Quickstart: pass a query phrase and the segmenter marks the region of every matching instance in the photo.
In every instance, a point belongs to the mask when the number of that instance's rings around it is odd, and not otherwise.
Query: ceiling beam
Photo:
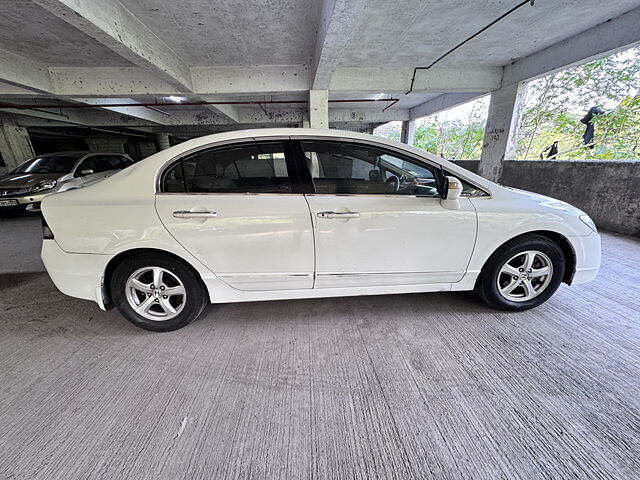
[[[200,97],[215,95],[246,94],[248,100],[256,100],[259,96],[280,93],[305,92],[309,90],[309,68],[301,65],[249,67],[238,66],[212,67],[196,67],[192,69],[194,85],[193,95]],[[50,67],[54,91],[57,95],[88,97],[116,97],[144,95],[180,95],[171,85],[144,69],[133,67]],[[435,93],[491,91],[500,87],[502,76],[502,67],[486,68],[435,69],[419,73],[414,89],[415,93]],[[343,93],[388,93],[397,94],[404,93],[409,85],[412,72],[411,68],[372,68],[338,67],[331,81],[331,91]]]
[[[59,112],[35,110],[0,109],[0,111],[19,115],[22,120],[21,126],[50,126],[53,122],[89,126],[164,127],[195,126],[203,129],[208,125],[228,125],[229,121],[214,112],[205,110],[189,110],[173,112],[166,122],[162,125],[139,118],[119,114],[107,110],[81,109],[69,109]],[[396,120],[409,120],[409,111],[405,109],[395,109],[384,112],[380,109],[337,108],[329,110],[329,121],[345,123],[384,123]],[[258,115],[252,107],[243,107],[238,109],[238,124],[255,125],[268,124],[272,125],[293,124],[301,123],[306,118],[306,109],[270,109],[266,114],[261,111]]]
[[[13,86],[37,93],[51,93],[53,86],[48,68],[44,65],[4,50],[0,50],[0,81],[5,82]]]
[[[322,5],[320,21],[318,28],[314,52],[312,57],[310,75],[310,89],[328,90],[330,81],[340,62],[340,58],[363,15],[367,0],[323,0]]]
[[[91,105],[120,114],[138,118],[150,122],[161,125],[166,125],[169,121],[170,114],[166,113],[161,110],[142,106],[140,107],[110,107],[109,104],[124,103],[136,103],[135,99],[127,98],[104,98],[100,99],[91,97],[87,98],[77,97],[72,97],[70,101]]]
[[[14,95],[25,95],[59,96],[61,101],[94,104],[98,108],[109,102],[115,103],[117,99],[101,99],[66,97],[58,95],[50,71],[44,65],[23,57],[4,51],[0,50],[0,82],[5,82],[0,90],[0,95],[4,96],[4,90],[15,91]],[[129,107],[127,108],[105,108],[114,112],[135,117],[155,123],[164,124],[165,120],[161,114],[142,107]],[[74,117],[73,123],[78,123],[83,119],[87,120],[89,116],[85,110],[84,115],[70,114],[67,110],[62,116],[52,112],[53,118],[61,121]],[[33,102],[35,107],[40,102],[36,97]],[[50,104],[51,101],[42,100],[42,102]],[[26,111],[28,116],[30,111]],[[125,100],[132,101],[130,98]]]
[[[192,74],[195,92],[202,95],[213,94],[222,94],[245,93],[265,94],[283,92],[307,91],[309,87],[309,70],[307,65],[282,65],[278,66],[260,66],[256,67],[236,66],[210,67],[192,67]]]
[[[101,0],[97,2],[93,0],[32,0],[37,4],[107,47],[132,63],[147,69],[182,92],[192,91],[192,85],[189,67],[158,37],[142,22],[116,0]]]
[[[93,127],[106,126],[121,126],[125,127],[138,126],[149,126],[154,124],[135,117],[128,116],[102,109],[70,109],[56,112],[51,109],[44,110],[8,109],[0,109],[0,114],[9,113],[16,115],[19,125],[24,127],[37,126],[66,125],[72,125]],[[36,104],[33,108],[37,108]]]
[[[502,80],[502,67],[489,67],[487,68],[466,68],[454,69],[436,68],[418,72],[413,89],[414,93],[437,93],[490,91],[499,88]],[[330,91],[356,91],[374,93],[386,93],[405,92],[410,86],[413,69],[404,67],[393,68],[385,67],[357,68],[353,67],[338,67],[331,81],[330,86]]]
[[[193,93],[193,84],[190,67],[162,40],[117,0],[102,0],[98,2],[91,0],[33,0],[38,4],[66,22],[74,26],[132,63],[149,71],[162,81],[172,86],[173,93]],[[219,107],[211,105],[206,108],[222,115],[232,122],[238,121],[234,107]]]
[[[505,86],[534,79],[561,70],[565,69],[630,48],[640,43],[640,8],[637,8],[620,16],[598,25],[538,52],[516,61],[504,67],[503,85]]]
[[[489,92],[465,92],[461,93],[452,93],[442,94],[423,103],[411,108],[409,111],[409,116],[412,120],[433,114],[474,100],[484,95]]]

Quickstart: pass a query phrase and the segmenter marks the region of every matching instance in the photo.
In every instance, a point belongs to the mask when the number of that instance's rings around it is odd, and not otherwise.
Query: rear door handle
[[[184,210],[180,211],[173,211],[173,217],[176,218],[195,219],[210,218],[217,217],[219,213],[211,211],[195,211]]]
[[[317,212],[317,216],[321,218],[340,218],[344,219],[349,218],[359,218],[360,214],[357,212],[341,212],[327,211],[322,212]]]

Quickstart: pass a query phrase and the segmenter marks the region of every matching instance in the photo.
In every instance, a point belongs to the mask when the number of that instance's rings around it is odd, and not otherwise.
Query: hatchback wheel
[[[563,252],[555,243],[545,237],[537,235],[531,235],[506,244],[493,254],[484,267],[477,281],[475,291],[486,303],[495,308],[503,310],[526,310],[542,304],[554,294],[564,277],[565,263]]]
[[[206,291],[198,276],[184,263],[171,257],[159,254],[145,253],[124,259],[115,269],[111,281],[111,290],[115,305],[122,315],[135,325],[148,330],[157,331],[171,331],[184,327],[198,317],[208,302]]]

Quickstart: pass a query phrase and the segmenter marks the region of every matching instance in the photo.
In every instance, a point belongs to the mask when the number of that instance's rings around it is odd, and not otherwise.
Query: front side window
[[[162,191],[167,192],[210,193],[291,193],[291,181],[288,174],[284,150],[282,142],[258,142],[254,143],[213,148],[197,152],[186,157],[175,163],[163,176]]]
[[[447,171],[444,171],[443,174],[447,176],[453,176],[457,178],[461,183],[463,188],[461,194],[462,196],[479,197],[485,197],[490,195],[483,190],[476,186],[471,184],[468,182],[462,179],[458,176]]]
[[[413,159],[398,155],[372,146],[328,141],[301,141],[302,146],[317,194],[386,194],[430,196],[439,196],[438,178],[434,169]]]
[[[101,172],[100,166],[101,167],[97,157],[96,156],[92,156],[83,160],[79,165],[76,170],[77,174],[83,175],[82,171],[83,172],[87,172],[91,171],[93,174]]]
[[[101,171],[105,171],[120,170],[128,167],[134,163],[125,157],[117,155],[111,155],[109,156],[102,156],[98,157],[99,169]]]

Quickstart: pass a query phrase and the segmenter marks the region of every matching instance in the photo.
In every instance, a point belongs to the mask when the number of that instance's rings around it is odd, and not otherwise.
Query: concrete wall
[[[640,161],[612,161],[505,161],[500,183],[509,186],[535,192],[565,201],[581,209],[591,216],[598,228],[629,235],[640,236]],[[479,161],[457,161],[456,164],[476,173]]]
[[[126,138],[86,138],[86,141],[91,151],[99,152],[118,153],[125,153],[124,146],[127,140]]]

